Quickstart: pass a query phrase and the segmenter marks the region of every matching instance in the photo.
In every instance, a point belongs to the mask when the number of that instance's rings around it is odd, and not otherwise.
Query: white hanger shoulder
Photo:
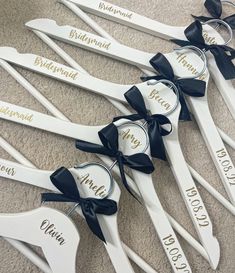
[[[51,268],[53,273],[62,273],[66,272],[71,273],[76,273],[76,256],[80,238],[78,231],[72,220],[62,213],[54,209],[46,207],[40,207],[40,208],[27,212],[12,214],[0,214],[0,234],[2,236],[18,240],[41,247],[48,262]]]

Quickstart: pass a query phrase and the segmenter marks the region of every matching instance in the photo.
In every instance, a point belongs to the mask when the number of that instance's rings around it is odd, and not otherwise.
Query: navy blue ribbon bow
[[[122,181],[125,187],[131,195],[135,197],[131,191],[128,185],[125,175],[124,169],[124,165],[125,165],[132,169],[148,174],[152,173],[154,171],[154,167],[148,155],[143,153],[139,153],[128,156],[123,154],[118,148],[119,144],[118,140],[119,136],[117,127],[112,123],[100,130],[99,133],[99,137],[103,146],[96,144],[80,140],[76,140],[76,147],[80,150],[91,153],[95,153],[105,155],[110,157],[116,159],[118,164],[121,176]]]
[[[202,26],[202,24],[197,20],[194,22],[186,28],[184,32],[186,37],[188,41],[173,39],[172,41],[178,45],[183,46],[193,45],[201,49],[201,50],[210,51],[213,55],[215,59],[217,66],[225,79],[227,80],[234,79],[235,77],[235,67],[232,61],[232,60],[235,56],[235,50],[229,46],[212,44],[210,45],[206,43],[203,37]]]
[[[180,79],[175,76],[174,73],[173,69],[170,64],[166,57],[162,54],[158,52],[150,61],[151,66],[161,75],[147,77],[143,77],[140,79],[145,80],[155,79],[157,80],[166,79],[174,83],[178,89],[179,93],[179,98],[181,106],[181,110],[179,119],[185,121],[190,121],[191,119],[189,110],[186,103],[184,95],[186,95],[194,97],[203,97],[205,94],[206,87],[206,83],[204,81],[195,79]]]
[[[196,16],[192,15],[194,18],[199,20],[203,22],[205,22],[212,19],[218,19],[222,20],[228,24],[232,29],[235,29],[235,14],[229,16],[224,18],[221,18],[222,14],[222,4],[221,0],[206,0],[204,4],[204,5],[211,16],[212,17],[204,16]]]
[[[61,167],[50,176],[50,178],[53,184],[62,194],[52,193],[42,193],[42,201],[47,202],[69,202],[76,203],[80,205],[84,216],[89,227],[94,234],[104,242],[106,242],[102,231],[97,218],[96,214],[111,215],[115,214],[117,211],[117,203],[110,199],[81,198],[80,194],[73,176],[72,175],[69,170],[64,167]]]
[[[142,119],[146,121],[148,126],[148,132],[150,144],[151,154],[153,157],[161,159],[166,161],[166,154],[163,139],[162,137],[170,134],[172,130],[172,126],[170,120],[166,116],[158,114],[151,115],[149,110],[147,110],[142,94],[136,86],[134,86],[124,94],[125,97],[130,106],[138,113],[134,114],[125,116],[114,117],[114,121],[124,118],[134,121],[140,120]],[[170,130],[167,130],[162,127],[162,125],[170,125]]]

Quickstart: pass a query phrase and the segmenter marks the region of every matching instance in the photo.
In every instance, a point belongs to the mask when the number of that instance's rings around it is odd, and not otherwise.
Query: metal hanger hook
[[[179,48],[175,48],[174,51],[180,51],[186,49],[190,49],[196,52],[202,60],[204,65],[201,71],[199,72],[195,75],[191,77],[179,77],[179,79],[194,79],[199,77],[203,75],[203,73],[206,71],[207,67],[207,59],[206,55],[204,51],[197,47],[192,45],[188,45],[188,46],[181,47]]]
[[[229,25],[229,24],[224,21],[220,19],[212,19],[210,20],[209,20],[205,22],[201,22],[202,25],[208,25],[212,23],[219,23],[217,24],[222,25],[226,28],[227,28],[229,35],[230,36],[228,40],[223,44],[220,45],[225,45],[229,44],[232,40],[233,36],[233,31],[232,29]]]
[[[179,91],[176,85],[171,81],[164,79],[158,80],[152,79],[146,82],[148,83],[146,84],[151,85],[156,85],[160,83],[167,85],[169,85],[172,90],[173,88],[174,94],[175,92],[177,99],[176,97],[176,102],[172,109],[163,114],[166,116],[167,116],[174,112],[178,106],[179,104],[179,100],[180,96]]]

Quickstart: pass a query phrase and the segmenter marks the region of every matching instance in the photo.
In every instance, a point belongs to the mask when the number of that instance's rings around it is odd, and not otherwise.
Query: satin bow
[[[235,29],[235,14],[229,16],[224,18],[221,18],[222,14],[222,5],[221,0],[206,0],[204,4],[205,7],[212,17],[202,16],[195,16],[193,15],[194,18],[199,20],[203,22],[205,22],[212,19],[218,19],[222,20],[228,24],[232,29]]]
[[[50,176],[50,178],[53,184],[62,194],[52,193],[42,193],[42,201],[47,202],[69,202],[76,203],[80,205],[84,216],[89,227],[94,234],[103,241],[106,242],[102,231],[97,218],[96,214],[111,215],[115,214],[117,211],[117,203],[110,199],[81,198],[80,194],[73,176],[72,175],[69,170],[64,167],[61,167]]]
[[[179,119],[182,120],[187,121],[191,120],[190,113],[186,103],[184,95],[186,95],[194,97],[203,97],[205,94],[206,87],[206,83],[204,81],[195,79],[179,79],[174,75],[174,71],[166,57],[162,54],[158,52],[150,61],[150,63],[153,67],[160,75],[147,77],[143,77],[140,79],[145,80],[155,79],[157,80],[166,79],[174,83],[178,89],[179,93],[179,98],[181,106],[181,110]]]
[[[76,140],[76,147],[81,150],[87,152],[100,154],[108,156],[117,160],[117,164],[118,164],[121,176],[122,181],[125,187],[131,195],[135,197],[131,191],[128,185],[125,175],[124,168],[124,164],[132,169],[148,174],[152,173],[154,171],[154,167],[148,155],[143,153],[139,153],[128,156],[124,155],[121,151],[117,150],[119,145],[118,140],[119,136],[117,127],[112,123],[100,130],[99,133],[99,137],[103,146],[96,144],[80,140]]]
[[[130,106],[138,113],[134,114],[125,116],[114,117],[114,121],[124,118],[134,121],[140,120],[142,119],[146,121],[148,125],[148,132],[150,144],[151,152],[152,156],[166,161],[166,156],[164,144],[162,136],[165,136],[171,133],[172,127],[170,120],[166,116],[158,114],[151,115],[149,110],[147,110],[142,94],[136,86],[134,86],[124,94],[125,97]],[[167,125],[168,123],[170,126],[170,130],[167,130],[162,127],[162,125]]]
[[[204,39],[203,36],[202,24],[197,20],[194,22],[186,28],[184,32],[186,37],[187,37],[188,41],[186,41],[174,39],[172,41],[177,44],[181,46],[185,46],[192,45],[197,47],[201,49],[201,50],[210,51],[213,55],[215,59],[217,66],[225,79],[228,80],[235,78],[235,67],[232,61],[232,60],[235,56],[235,50],[232,48],[225,45],[207,44]]]

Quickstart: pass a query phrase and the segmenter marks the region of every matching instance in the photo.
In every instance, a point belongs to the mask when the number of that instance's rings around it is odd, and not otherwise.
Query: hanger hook
[[[160,83],[167,85],[169,85],[172,90],[173,88],[174,93],[175,93],[177,98],[174,107],[170,110],[168,112],[164,113],[164,116],[168,116],[169,115],[175,111],[179,104],[179,100],[180,96],[179,91],[176,85],[171,81],[164,79],[159,80],[151,79],[152,80],[148,80],[147,83],[149,85],[156,85]]]
[[[233,35],[233,31],[231,27],[230,27],[228,23],[220,19],[212,19],[210,20],[209,20],[205,22],[201,22],[202,26],[203,25],[209,24],[208,25],[211,23],[218,23],[218,25],[222,25],[226,28],[227,28],[229,35],[230,36],[228,40],[223,44],[220,45],[226,45],[232,41]]]
[[[207,59],[206,55],[204,51],[197,47],[192,45],[188,45],[188,46],[181,47],[179,48],[175,48],[174,51],[180,51],[186,49],[190,49],[196,52],[202,60],[204,65],[201,71],[199,72],[197,72],[197,74],[191,77],[181,77],[178,79],[194,79],[199,77],[202,76],[205,71],[206,71],[207,67]]]
[[[231,1],[225,0],[221,0],[222,4],[228,4],[234,7],[235,7],[235,3],[234,3]]]

